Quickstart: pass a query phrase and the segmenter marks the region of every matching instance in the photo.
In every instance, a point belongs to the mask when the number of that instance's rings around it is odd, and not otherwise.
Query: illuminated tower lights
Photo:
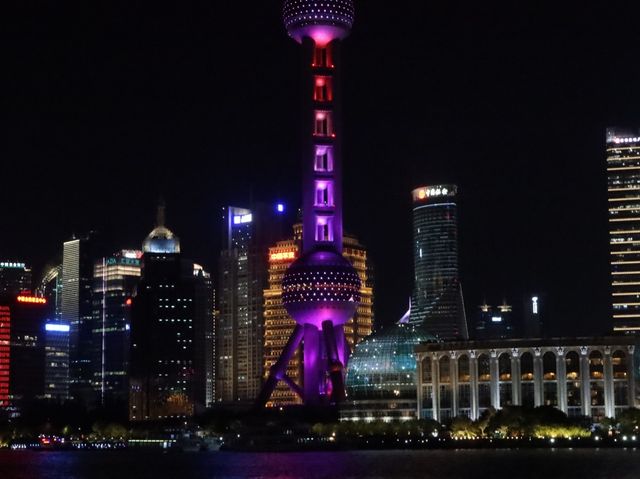
[[[640,330],[640,269],[638,265],[640,261],[640,190],[640,178],[638,174],[640,167],[640,135],[638,129],[608,128],[606,132],[606,161],[608,184],[608,215],[610,250],[611,294],[611,306],[613,326],[614,331],[627,334],[637,334]]]
[[[282,281],[282,301],[287,311],[297,324],[278,361],[273,365],[258,400],[258,406],[264,406],[279,380],[283,381],[308,405],[318,405],[341,402],[345,396],[344,381],[344,368],[348,359],[349,349],[344,332],[344,325],[355,313],[360,300],[360,278],[354,268],[342,255],[342,202],[340,152],[337,78],[340,41],[348,36],[353,23],[354,13],[353,1],[341,0],[320,1],[308,0],[286,0],[283,9],[284,24],[290,36],[301,44],[308,65],[306,86],[310,101],[304,106],[309,125],[305,131],[303,193],[303,254],[288,269]],[[304,342],[304,374],[302,388],[286,375],[287,365],[301,342]]]

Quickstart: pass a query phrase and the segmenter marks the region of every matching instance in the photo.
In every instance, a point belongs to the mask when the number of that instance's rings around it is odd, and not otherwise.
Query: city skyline
[[[543,10],[531,11],[524,5],[502,13],[477,5],[464,15],[450,7],[406,4],[400,22],[400,7],[391,11],[366,3],[359,5],[355,33],[344,45],[350,62],[345,77],[345,176],[352,189],[346,202],[345,224],[368,248],[377,267],[379,320],[386,325],[402,313],[411,292],[410,190],[422,183],[452,182],[460,186],[461,271],[466,298],[473,306],[487,293],[513,297],[528,289],[543,290],[555,304],[553,319],[565,328],[598,327],[609,315],[604,128],[609,125],[634,126],[636,65],[624,63],[636,34],[621,27],[614,32],[596,29],[606,18],[606,12],[585,9],[566,33]],[[14,94],[9,113],[14,115],[7,146],[8,174],[18,178],[26,163],[33,166],[29,196],[18,203],[10,201],[22,185],[2,191],[2,213],[14,231],[0,243],[0,250],[15,259],[26,258],[36,273],[57,253],[61,242],[90,229],[108,230],[117,240],[114,248],[135,247],[153,224],[137,219],[149,217],[160,194],[167,199],[170,214],[192,256],[213,269],[218,250],[219,206],[245,202],[248,197],[278,200],[295,206],[300,186],[297,147],[275,140],[297,127],[297,105],[279,112],[275,108],[295,90],[296,52],[280,29],[278,6],[266,4],[244,13],[239,6],[198,6],[173,12],[157,9],[152,20],[142,21],[143,11],[129,12],[128,21],[112,22],[119,14],[117,7],[108,7],[96,31],[80,46],[65,41],[82,28],[62,19],[64,8],[49,13],[69,32],[38,50],[28,41],[14,50],[8,64],[22,58],[27,63],[8,84]],[[147,184],[118,195],[90,196],[95,179],[140,177]],[[208,28],[221,13],[241,15],[248,27],[218,25],[218,33]],[[388,237],[372,226],[377,214],[385,215],[397,244],[387,252]],[[225,36],[256,61],[214,45]],[[572,35],[596,33],[579,52]],[[33,42],[47,38],[36,18],[23,27],[40,31]],[[368,200],[370,213],[359,215],[353,198]],[[139,59],[144,59],[144,70],[132,79],[127,73]],[[284,163],[276,172],[263,159],[266,153]],[[51,68],[45,78],[35,78],[36,66],[43,62]],[[621,46],[615,50],[605,49],[605,33]],[[572,271],[581,281],[566,285],[565,272]],[[557,67],[559,72],[550,76],[538,72],[540,60],[547,71]],[[546,27],[545,39],[538,39],[536,20]],[[377,78],[369,82],[369,66],[378,64]],[[373,20],[388,15],[401,27]],[[486,60],[489,67],[475,76],[476,67]],[[570,15],[568,11],[553,11],[558,18]],[[624,64],[624,79],[614,74]],[[252,83],[257,76],[264,79],[258,88]],[[31,215],[38,219],[30,224],[23,220]],[[196,47],[202,35],[207,46]],[[263,120],[272,113],[279,121]],[[511,46],[503,39],[515,35]],[[367,43],[378,37],[375,49]],[[255,53],[257,38],[263,46]]]

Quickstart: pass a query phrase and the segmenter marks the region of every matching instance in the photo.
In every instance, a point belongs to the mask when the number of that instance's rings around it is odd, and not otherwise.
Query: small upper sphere
[[[285,0],[283,7],[283,18],[285,26],[290,36],[300,43],[304,37],[310,37],[318,44],[323,45],[335,39],[343,39],[350,33],[354,20],[355,10],[353,0]]]
[[[284,276],[282,284],[282,300],[286,310],[299,324],[312,324],[320,328],[323,321],[330,320],[336,325],[343,324],[352,318],[360,301],[360,294],[361,282],[359,276],[349,261],[335,251],[319,249],[305,254],[291,264]]]

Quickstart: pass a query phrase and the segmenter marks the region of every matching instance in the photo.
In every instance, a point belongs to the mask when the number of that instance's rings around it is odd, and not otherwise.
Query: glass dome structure
[[[414,352],[416,346],[423,342],[438,341],[435,337],[425,331],[421,327],[401,321],[392,326],[371,335],[359,343],[349,361],[346,382],[347,395],[350,401],[381,399],[399,399],[416,397],[416,371],[417,367]]]
[[[180,253],[180,242],[178,237],[170,230],[165,225],[165,208],[162,203],[158,208],[156,223],[156,226],[145,239],[143,243],[143,253],[165,253],[169,254]]]

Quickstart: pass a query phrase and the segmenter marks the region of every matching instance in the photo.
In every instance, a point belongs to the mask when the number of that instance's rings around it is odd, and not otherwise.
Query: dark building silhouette
[[[210,278],[201,267],[182,257],[179,240],[164,224],[164,208],[160,207],[156,227],[143,243],[142,274],[132,306],[129,416],[131,420],[159,420],[185,418],[203,410],[211,396],[211,377],[214,364],[206,364],[213,356],[213,295]]]
[[[16,296],[24,292],[31,293],[32,289],[32,276],[31,269],[27,268],[24,262],[6,261],[0,261],[0,296],[6,295],[9,296]]]
[[[45,333],[45,385],[44,398],[60,402],[68,399],[69,395],[69,336],[70,328],[69,324],[62,321],[61,313],[62,295],[62,265],[46,267],[38,288],[38,294],[46,299],[48,312]]]
[[[94,260],[98,254],[98,246],[94,234],[83,237],[73,239],[64,243],[63,247],[61,321],[70,326],[69,339],[69,396],[87,406],[93,405],[95,398],[92,383],[93,374],[92,359],[93,347],[92,316],[93,312],[92,297],[93,270]]]
[[[45,363],[45,329],[47,312],[46,299],[28,294],[22,294],[17,296],[5,295],[0,298],[0,407],[9,408],[13,414],[19,414],[20,408],[24,403],[44,396],[45,375],[44,371]]]
[[[130,347],[130,332],[132,299],[136,287],[140,279],[142,251],[132,250],[122,250],[115,254],[97,261],[94,265],[93,282],[93,343],[92,364],[93,370],[92,383],[97,401],[101,405],[121,406],[126,410],[128,399],[128,370]]]
[[[475,318],[473,335],[475,340],[500,339],[511,339],[517,337],[517,329],[514,320],[514,314],[513,307],[506,302],[506,299],[501,305],[495,306],[490,305],[485,302],[478,307]]]

